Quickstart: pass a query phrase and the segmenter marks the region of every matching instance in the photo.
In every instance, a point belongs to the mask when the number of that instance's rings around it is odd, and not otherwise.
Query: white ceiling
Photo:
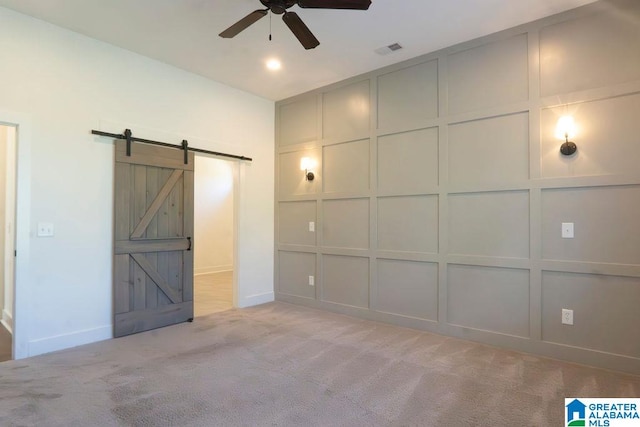
[[[268,41],[270,18],[265,17],[232,39],[221,39],[217,34],[252,11],[265,8],[256,0],[0,0],[0,5],[161,61],[214,80],[272,100],[279,100],[394,63],[589,3],[595,0],[373,0],[369,11],[308,9],[292,8],[304,21],[321,43],[316,49],[307,51],[302,47],[277,15],[272,16],[272,41]],[[405,48],[385,56],[375,54],[374,49],[399,42]],[[277,73],[266,70],[264,63],[270,57],[278,57],[284,66]]]

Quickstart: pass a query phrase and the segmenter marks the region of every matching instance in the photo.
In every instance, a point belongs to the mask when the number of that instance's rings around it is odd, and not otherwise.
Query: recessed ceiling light
[[[280,70],[282,65],[280,61],[277,59],[269,59],[266,63],[267,68],[270,70],[275,71]]]

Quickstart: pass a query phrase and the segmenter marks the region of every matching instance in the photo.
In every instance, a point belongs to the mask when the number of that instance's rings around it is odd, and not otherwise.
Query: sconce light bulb
[[[563,155],[568,156],[573,154],[577,151],[577,147],[575,143],[569,140],[570,138],[574,138],[576,133],[576,126],[572,116],[563,116],[559,118],[557,123],[555,135],[558,139],[564,140],[564,143],[560,146],[560,151]]]
[[[312,181],[314,179],[314,175],[313,170],[315,168],[316,164],[315,160],[309,157],[302,157],[300,163],[300,169],[304,171],[305,175],[305,179],[308,181]]]
[[[300,170],[304,170],[305,172],[309,169],[310,169],[312,162],[310,158],[308,157],[302,157],[300,161]]]
[[[574,120],[572,116],[563,116],[559,118],[556,127],[556,132],[555,134],[557,138],[565,141],[576,136],[576,126]]]

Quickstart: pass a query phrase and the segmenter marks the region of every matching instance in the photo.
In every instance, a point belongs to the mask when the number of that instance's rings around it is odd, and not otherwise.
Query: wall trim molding
[[[237,306],[239,308],[245,308],[272,302],[275,300],[274,292],[268,292],[266,293],[257,294],[239,298]]]
[[[637,30],[619,19],[618,12],[639,13],[638,0],[615,0],[620,9],[613,14],[609,2],[600,1],[380,68],[276,102],[275,281],[276,301],[283,301],[581,364],[640,374],[640,346],[626,333],[625,324],[639,319],[631,304],[640,293],[635,284],[640,277],[637,246],[625,244],[639,239],[631,213],[639,209],[640,177],[629,153],[635,153],[638,124],[632,114],[640,103],[640,63],[634,55],[619,55],[629,71],[609,61],[594,61],[595,54],[618,55],[609,47],[614,43],[621,52],[638,50]],[[577,157],[563,158],[553,132],[558,116],[571,113],[583,127]],[[560,240],[560,223],[575,214],[587,232],[579,243]],[[315,156],[319,164],[316,179],[309,184],[296,166],[304,156]],[[582,314],[573,328],[560,323],[560,307],[568,307]],[[437,275],[419,276],[409,262],[438,263]],[[438,322],[405,315],[411,313],[432,317],[414,308],[418,303],[436,306]],[[615,129],[619,150],[612,151],[599,142]],[[550,59],[557,43],[566,47],[567,61]],[[573,54],[583,46],[590,54],[577,59],[587,65],[573,66]],[[601,37],[587,46],[583,35],[594,31],[612,38]],[[292,263],[285,253],[305,254],[305,265]],[[349,202],[368,199],[368,209],[348,207]],[[351,105],[356,98],[366,107],[357,113]],[[383,267],[381,260],[400,260],[395,267]],[[314,293],[307,287],[307,276],[315,276]],[[360,261],[348,257],[368,259],[368,276]],[[341,256],[344,263],[337,266],[326,261]],[[333,154],[340,146],[350,160]],[[313,221],[316,232],[313,239],[307,227]],[[577,289],[594,290],[583,298]],[[382,307],[395,307],[386,314],[377,310]],[[601,205],[599,213],[585,207]],[[342,210],[332,207],[343,200]]]
[[[494,332],[469,328],[455,325],[375,311],[371,309],[367,309],[322,301],[280,293],[276,293],[276,301],[294,304],[373,321],[386,323],[401,327],[406,327],[440,335],[479,343],[479,344],[498,347],[507,350],[521,352],[562,361],[581,364],[611,370],[640,375],[640,360],[632,357],[590,349]]]
[[[38,355],[91,343],[111,339],[113,338],[113,325],[106,325],[104,326],[82,330],[70,333],[39,339],[28,341],[28,353],[27,357],[37,356]]]

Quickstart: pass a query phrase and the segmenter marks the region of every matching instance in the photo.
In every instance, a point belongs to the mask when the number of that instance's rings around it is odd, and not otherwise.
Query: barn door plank
[[[138,224],[134,229],[131,235],[131,239],[140,238],[147,228],[151,221],[158,211],[165,199],[173,189],[175,185],[182,176],[183,170],[175,170],[171,175],[167,181],[143,215]]]
[[[177,303],[182,302],[180,295],[175,292],[164,279],[159,275],[155,269],[149,262],[144,255],[140,254],[131,254],[131,256],[140,267],[149,277],[165,294],[169,298],[172,303]]]
[[[170,237],[169,232],[169,211],[170,209],[168,196],[163,202],[158,215],[158,237],[165,238]],[[158,252],[158,272],[167,282],[169,278],[169,267],[168,263],[169,257],[169,252]],[[164,293],[160,292],[158,295],[158,306],[163,306],[169,304],[170,302],[168,298]],[[160,178],[161,182],[166,182],[169,178],[172,171],[169,169],[160,169]]]
[[[169,235],[173,237],[178,236],[183,236],[182,230],[183,226],[183,190],[183,185],[176,185],[170,193],[169,197],[169,202],[170,208],[169,213]],[[181,286],[183,278],[182,274],[183,256],[183,252],[170,252],[168,262],[169,272],[168,282],[171,288],[177,293],[182,294]],[[180,184],[184,184],[182,175]]]
[[[132,167],[128,164],[115,163],[115,180],[114,185],[119,191],[115,193],[114,206],[114,217],[119,219],[115,222],[114,229],[115,240],[127,239],[129,232],[131,191],[130,193],[131,176],[130,171]],[[115,313],[124,313],[130,311],[130,274],[129,255],[114,255],[114,309]]]
[[[159,255],[165,251],[181,251],[189,249],[189,240],[185,238],[157,239],[133,240],[123,240],[115,242],[115,254],[146,253],[156,253]]]
[[[128,312],[130,309],[129,301],[130,303],[130,268],[129,261],[130,257],[127,253],[126,255],[115,255],[114,282],[115,287],[114,290],[114,309],[116,314]]]
[[[114,185],[119,191],[115,194],[114,207],[114,215],[117,220],[115,223],[114,232],[116,241],[128,238],[130,231],[130,196],[130,183],[131,177],[130,173],[131,167],[129,164],[116,163],[115,168],[115,180]]]
[[[151,197],[147,200],[158,196],[160,186],[159,177],[160,168],[152,167],[147,167],[147,189],[148,193]],[[158,295],[158,290],[157,286],[146,286],[146,298],[147,308],[153,308],[157,307]],[[146,239],[153,240],[157,240],[157,215],[154,215],[146,228],[144,235]],[[156,271],[157,269],[157,251],[144,254]],[[150,209],[150,206],[147,207],[147,213]]]
[[[140,221],[147,209],[147,181],[146,166],[134,165],[134,181],[133,185],[134,201],[133,211],[134,213],[134,221],[129,225],[132,226]],[[133,284],[133,310],[144,310],[146,307],[146,284],[147,278],[145,273],[139,265],[135,263],[131,263]]]
[[[187,213],[194,208],[194,171],[185,171],[184,175],[183,210],[183,220],[184,228],[183,233],[190,241],[191,250],[194,246],[194,218],[193,214],[189,215]],[[183,251],[183,283],[188,283],[189,279],[193,280],[194,274],[193,250]],[[193,286],[184,286],[182,290],[183,294],[183,300],[188,301],[193,300]]]

